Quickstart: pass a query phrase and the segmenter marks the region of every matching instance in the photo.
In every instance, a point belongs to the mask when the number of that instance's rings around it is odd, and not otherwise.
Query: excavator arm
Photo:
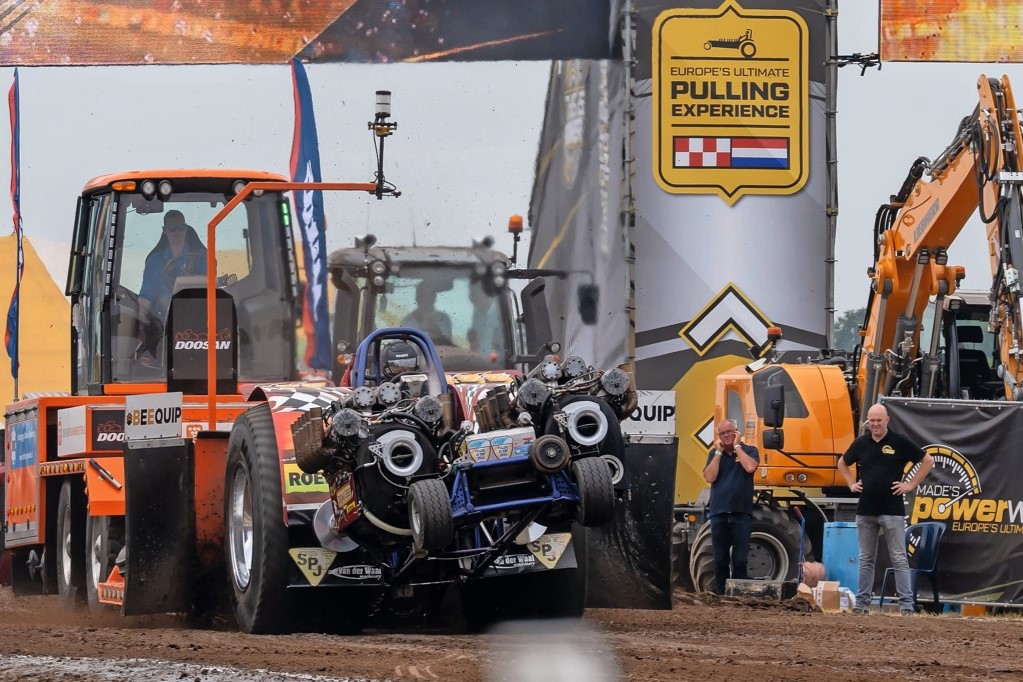
[[[976,210],[986,224],[998,311],[991,318],[1001,340],[1001,361],[1009,398],[1019,379],[1020,350],[1019,279],[1014,263],[1023,263],[1023,242],[1021,235],[1020,184],[1023,180],[1018,152],[1021,148],[1020,125],[1008,79],[995,80],[982,76],[978,82],[979,105],[962,121],[952,142],[933,162],[921,157],[914,162],[899,193],[879,209],[875,224],[875,259],[868,273],[872,281],[855,373],[860,415],[882,395],[917,395],[933,398],[937,390],[939,334],[934,334],[929,348],[919,349],[920,317],[931,295],[937,299],[933,330],[941,329],[942,299],[953,293],[966,272],[962,267],[948,265],[947,250]]]

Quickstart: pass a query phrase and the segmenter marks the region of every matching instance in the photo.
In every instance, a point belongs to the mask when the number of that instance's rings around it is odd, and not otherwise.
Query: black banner
[[[1020,403],[906,399],[885,399],[891,418],[891,429],[907,436],[926,450],[934,460],[934,468],[914,492],[906,496],[907,524],[939,520],[947,525],[938,556],[939,585],[944,599],[1000,603],[1023,603],[1023,462],[1020,457],[1020,443],[1023,439],[1023,407]]]

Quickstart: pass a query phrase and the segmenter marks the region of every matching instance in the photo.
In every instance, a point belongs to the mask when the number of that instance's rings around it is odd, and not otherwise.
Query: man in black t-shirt
[[[709,453],[703,474],[706,481],[711,484],[709,517],[711,525],[711,536],[715,560],[715,578],[714,591],[718,594],[724,594],[728,577],[746,580],[749,546],[752,524],[753,474],[759,464],[759,455],[757,447],[741,442],[741,436],[734,422],[725,418],[716,424],[717,438],[714,449]]]
[[[903,495],[915,489],[927,475],[933,465],[932,457],[904,436],[888,430],[889,416],[884,405],[877,404],[870,407],[867,414],[869,432],[855,439],[838,463],[838,470],[853,492],[860,493],[856,517],[859,549],[858,589],[854,611],[866,613],[871,602],[879,532],[884,534],[895,575],[902,615],[914,613],[912,589],[905,542],[905,508]],[[906,483],[902,480],[909,464],[920,464],[913,478]],[[851,464],[857,464],[859,480],[854,479]]]

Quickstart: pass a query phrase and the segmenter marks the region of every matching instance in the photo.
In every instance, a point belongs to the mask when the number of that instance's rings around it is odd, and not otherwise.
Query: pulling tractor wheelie
[[[337,570],[365,565],[379,566],[379,580],[391,590],[428,591],[433,584],[457,584],[466,625],[476,630],[499,618],[579,617],[585,605],[586,568],[584,528],[610,523],[616,502],[614,469],[622,460],[624,444],[620,428],[631,383],[620,369],[598,371],[576,356],[561,362],[549,355],[529,374],[512,380],[475,384],[470,392],[451,385],[431,338],[418,329],[386,328],[373,331],[358,347],[339,400],[325,410],[312,410],[293,424],[296,463],[306,474],[323,474],[331,493],[317,514],[317,534]]]

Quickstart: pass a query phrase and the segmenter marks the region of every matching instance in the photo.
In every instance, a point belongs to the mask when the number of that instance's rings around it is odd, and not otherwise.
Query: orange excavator
[[[978,106],[962,121],[950,145],[934,161],[921,157],[913,163],[901,188],[876,214],[874,260],[868,271],[871,282],[860,344],[850,355],[842,351],[823,351],[819,357],[788,363],[770,347],[756,351],[756,361],[719,374],[716,384],[715,419],[734,418],[748,442],[763,446],[761,464],[755,474],[762,514],[773,520],[776,530],[763,529],[767,551],[791,551],[791,538],[798,535],[802,516],[810,546],[820,547],[824,521],[850,519],[855,505],[834,465],[858,433],[861,416],[879,399],[897,397],[966,400],[1018,400],[1023,399],[1019,269],[1023,263],[1023,213],[1020,121],[1008,78],[978,80]],[[948,249],[976,211],[985,224],[992,272],[991,288],[980,292],[958,290],[966,269],[948,264]],[[709,535],[701,530],[691,554],[691,574],[697,586],[708,585],[712,575]]]

